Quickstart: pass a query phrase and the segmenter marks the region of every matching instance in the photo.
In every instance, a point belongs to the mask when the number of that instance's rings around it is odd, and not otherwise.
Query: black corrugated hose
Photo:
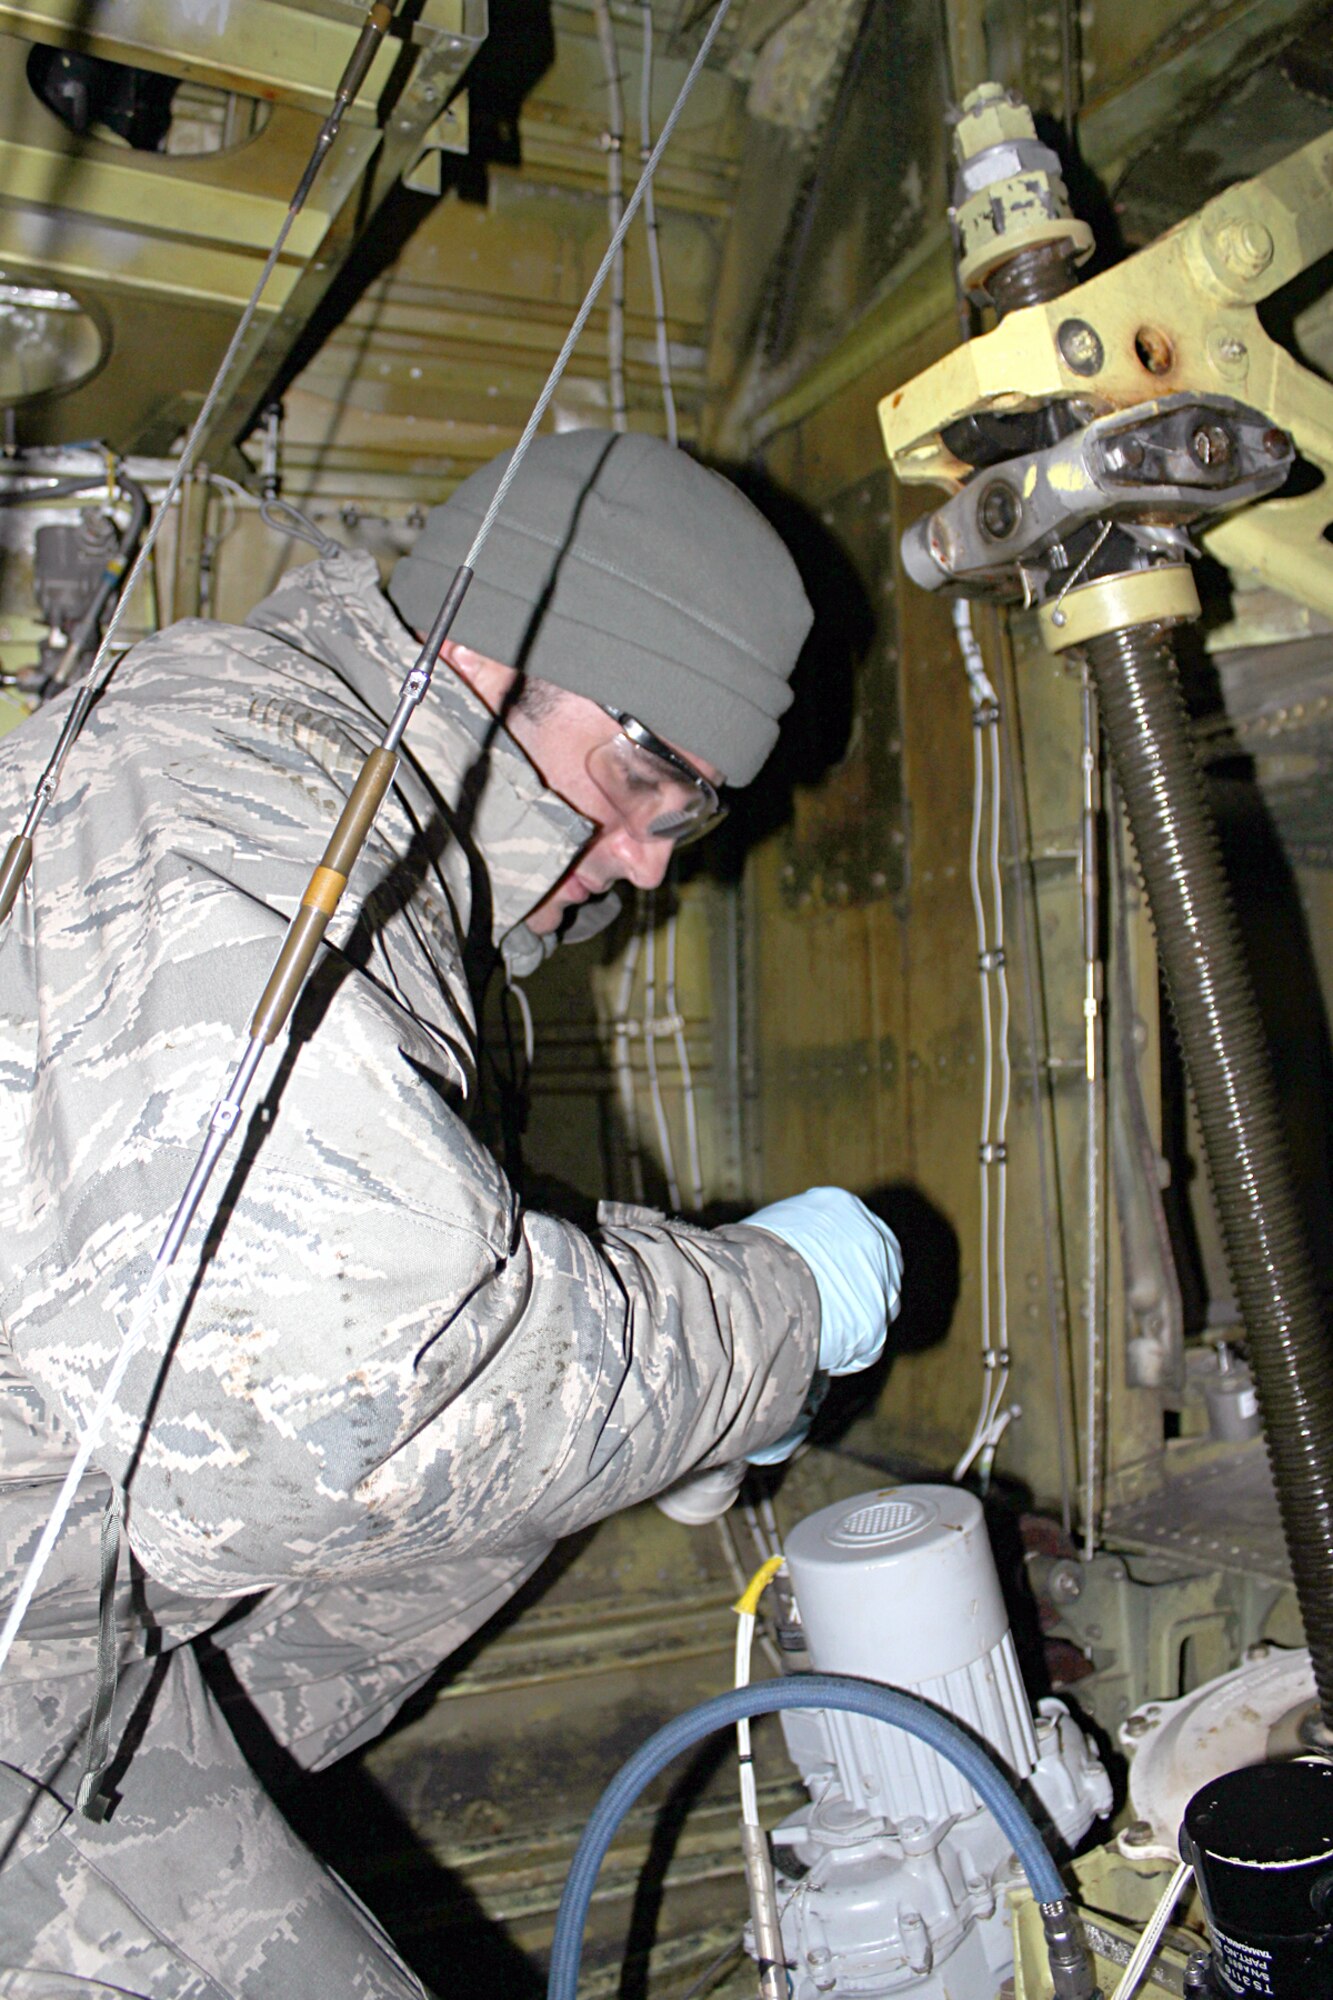
[[[1198,1111],[1231,1276],[1244,1323],[1290,1559],[1325,1726],[1333,1731],[1333,1358],[1320,1309],[1311,1258],[1297,1205],[1266,1045],[1168,630],[1147,624],[1099,637],[1086,645],[1105,732],[1147,890],[1163,974]]]

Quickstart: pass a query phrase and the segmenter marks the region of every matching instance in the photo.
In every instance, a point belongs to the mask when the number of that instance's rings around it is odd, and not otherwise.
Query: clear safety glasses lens
[[[667,840],[679,847],[701,837],[727,815],[715,788],[634,719],[608,710],[621,725],[621,733],[594,747],[587,759],[588,774],[637,840]],[[660,747],[648,748],[643,738]]]

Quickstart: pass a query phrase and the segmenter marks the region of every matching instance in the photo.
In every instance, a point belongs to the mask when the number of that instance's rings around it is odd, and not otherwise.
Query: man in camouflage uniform
[[[611,1211],[594,1235],[523,1207],[466,1122],[478,1064],[471,978],[493,952],[525,971],[620,878],[660,880],[676,829],[624,825],[588,775],[626,752],[611,690],[699,779],[748,780],[771,744],[809,612],[785,551],[736,491],[655,441],[582,433],[538,442],[499,527],[431,697],[414,718],[402,765],[286,1036],[273,1049],[172,1279],[180,1277],[130,1370],[0,1683],[0,1995],[309,1998],[422,1993],[373,1920],[297,1840],[247,1768],[187,1643],[208,1631],[279,1745],[312,1770],[372,1738],[441,1661],[532,1573],[556,1539],[704,1468],[736,1462],[791,1432],[817,1366],[863,1366],[897,1295],[888,1235],[846,1196],[830,1197],[877,1296],[834,1356],[835,1304],[801,1220],[703,1231],[644,1212]],[[417,651],[363,555],[338,552],[291,573],[241,628],[188,621],[133,649],[81,736],[0,951],[0,1544],[12,1599],[197,1153],[199,1137],[320,847]],[[414,627],[493,491],[491,467],[434,516],[391,591]],[[76,1809],[87,1720],[112,1678],[99,1659],[99,1543],[115,1557],[117,1508],[126,1528],[102,1636],[120,1655],[105,1777]],[[63,717],[57,701],[0,748],[0,829],[18,823]],[[551,700],[512,702],[518,665]]]

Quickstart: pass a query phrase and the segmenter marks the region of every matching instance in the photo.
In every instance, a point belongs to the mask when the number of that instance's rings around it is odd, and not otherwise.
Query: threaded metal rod
[[[1313,1267],[1297,1203],[1263,1031],[1221,856],[1220,842],[1194,747],[1173,647],[1165,628],[1151,624],[1098,637],[1086,649],[1108,743],[1147,890],[1162,970],[1201,1124],[1208,1174],[1218,1210],[1230,1274],[1246,1329],[1285,1536],[1324,1721],[1333,1727],[1333,1359],[1319,1307]]]
[[[989,274],[984,287],[1000,317],[1026,306],[1047,302],[1069,290],[1075,281],[1069,247],[1062,242],[1036,246],[1020,252]]]

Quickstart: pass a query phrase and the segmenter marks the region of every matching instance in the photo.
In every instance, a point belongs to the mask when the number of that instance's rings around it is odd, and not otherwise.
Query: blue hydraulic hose
[[[845,1676],[803,1674],[728,1691],[672,1719],[639,1748],[611,1781],[594,1810],[575,1853],[556,1919],[546,2000],[575,2000],[587,1912],[601,1863],[621,1821],[647,1784],[682,1751],[721,1728],[740,1720],[785,1709],[834,1709],[855,1713],[906,1731],[945,1757],[965,1777],[1008,1837],[1039,1905],[1061,1904],[1067,1892],[1033,1821],[1002,1772],[975,1740],[928,1703],[894,1688]]]

